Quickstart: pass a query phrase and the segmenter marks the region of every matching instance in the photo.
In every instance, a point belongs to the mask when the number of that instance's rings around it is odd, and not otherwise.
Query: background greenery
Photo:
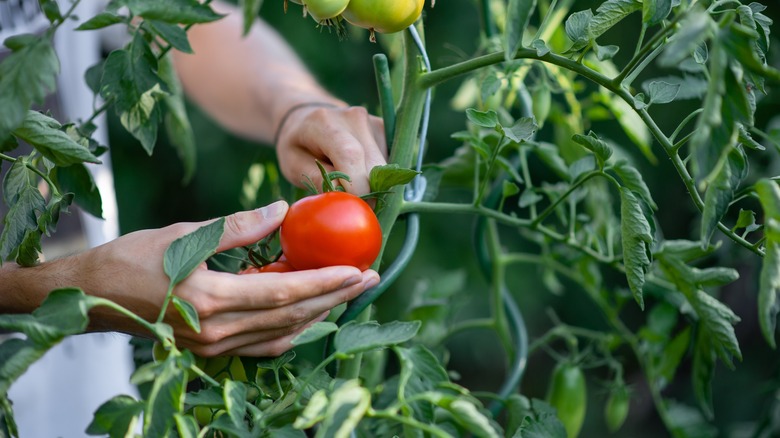
[[[243,209],[239,199],[242,182],[251,163],[274,163],[273,147],[251,143],[227,133],[191,104],[189,109],[198,149],[198,169],[190,184],[182,185],[182,167],[163,135],[151,158],[126,134],[116,119],[111,119],[111,145],[122,232],[214,217]],[[755,312],[759,258],[721,238],[724,248],[719,254],[721,264],[739,269],[741,279],[722,290],[719,298],[743,319],[735,328],[745,358],[734,373],[719,364],[714,384],[715,424],[728,436],[740,436],[740,423],[754,421],[758,412],[777,409],[776,421],[780,421],[780,408],[773,403],[780,399],[780,358],[762,339]],[[473,223],[470,217],[423,216],[420,244],[411,265],[393,287],[378,303],[378,319],[395,319],[402,315],[424,284],[445,296],[450,289],[463,287],[471,292],[469,302],[457,303],[464,315],[487,312],[486,289],[469,248]],[[369,43],[367,33],[350,27],[350,37],[343,41],[300,16],[300,6],[291,3],[288,14],[283,13],[281,0],[266,0],[260,15],[280,31],[328,90],[353,104],[363,105],[376,113],[377,102],[371,56],[386,49],[389,38],[381,35],[377,44]],[[599,313],[575,284],[563,283],[560,291],[553,294],[536,268],[518,268],[511,274],[510,285],[524,313],[531,337],[542,335],[551,325],[550,308],[566,324],[602,329]],[[428,49],[434,67],[469,57],[479,46],[479,11],[475,0],[440,0],[433,9],[426,5],[425,31]],[[692,204],[672,166],[664,159],[651,164],[630,147],[622,152],[633,155],[660,208],[656,216],[667,239],[696,236],[698,231]],[[474,390],[497,390],[506,364],[500,346],[491,333],[471,331],[450,339],[450,368],[460,375],[461,382]],[[427,161],[436,161],[451,155],[460,144],[449,135],[464,128],[464,113],[452,109],[450,101],[461,81],[452,81],[435,89]],[[635,364],[626,363],[626,382],[634,385],[630,419],[618,435],[630,437],[656,437],[664,433]],[[528,397],[543,397],[554,360],[542,351],[531,356],[521,390]],[[606,435],[601,413],[605,390],[597,372],[588,374],[591,400],[582,437]],[[758,104],[756,126],[780,125],[780,96],[777,89]],[[664,391],[695,406],[686,375],[691,364],[682,364],[676,383]],[[635,13],[604,37],[603,45],[611,38],[634,38],[642,18]],[[592,127],[600,133],[620,142],[625,135],[608,119]],[[455,187],[439,194],[446,199],[470,198]],[[769,1],[766,14],[780,22],[778,3]],[[760,163],[768,168],[755,174],[777,175],[778,162]],[[780,58],[775,28],[772,64],[778,67]],[[573,11],[590,8],[601,2],[577,1]],[[261,204],[273,199],[269,184],[262,188]],[[554,138],[548,126],[539,133],[540,138]],[[292,200],[290,186],[283,183],[283,194]],[[663,116],[659,115],[659,126],[665,127]],[[680,120],[676,114],[670,114],[670,120]]]

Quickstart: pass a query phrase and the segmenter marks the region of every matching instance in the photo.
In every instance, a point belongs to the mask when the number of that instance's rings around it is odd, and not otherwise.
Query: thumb
[[[284,201],[279,201],[255,210],[234,213],[225,217],[225,225],[224,232],[217,250],[219,252],[238,247],[252,244],[260,240],[270,234],[280,226],[288,210],[288,204]]]

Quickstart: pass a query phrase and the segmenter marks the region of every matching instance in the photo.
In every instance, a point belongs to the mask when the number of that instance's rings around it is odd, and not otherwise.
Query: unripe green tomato
[[[325,20],[334,18],[341,14],[347,7],[350,1],[351,0],[302,0],[308,14],[317,22],[321,22]]]
[[[554,369],[548,390],[547,400],[550,405],[556,408],[558,417],[565,427],[568,438],[573,438],[578,436],[584,421],[587,404],[587,393],[585,377],[581,369],[575,364],[568,362],[561,362]]]
[[[193,407],[193,416],[196,420],[199,426],[203,427],[211,423],[213,415],[212,409],[206,406],[199,406],[201,405]]]
[[[616,432],[624,423],[629,413],[630,399],[629,393],[625,386],[620,386],[610,392],[609,396],[605,404],[604,416],[607,427],[610,432]]]
[[[152,354],[153,358],[155,362],[160,362],[165,361],[169,354],[169,350],[165,349],[160,341],[155,341],[153,345]]]
[[[394,33],[405,29],[412,24],[420,17],[425,0],[350,0],[342,16],[351,24],[382,33]]]
[[[235,356],[219,356],[206,359],[206,363],[203,369],[209,376],[220,382],[226,379],[230,378],[235,381],[247,382],[248,381],[245,369],[239,357]]]

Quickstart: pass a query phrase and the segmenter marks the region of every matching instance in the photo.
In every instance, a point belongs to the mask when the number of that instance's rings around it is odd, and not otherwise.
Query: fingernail
[[[358,275],[353,275],[355,276],[352,276],[347,279],[342,283],[341,288],[344,288],[352,286],[361,282],[362,280],[362,276]]]
[[[258,209],[264,219],[272,219],[277,217],[283,214],[286,209],[286,205],[285,201],[278,201]]]
[[[372,288],[379,284],[380,279],[377,277],[373,276],[369,279],[368,279],[365,285],[365,290],[371,289]]]

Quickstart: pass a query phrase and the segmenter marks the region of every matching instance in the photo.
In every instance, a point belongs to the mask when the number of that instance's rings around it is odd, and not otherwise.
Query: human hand
[[[382,119],[371,115],[362,107],[339,108],[316,106],[304,106],[290,113],[279,131],[276,146],[278,159],[283,175],[292,183],[300,186],[306,175],[318,186],[322,179],[314,159],[321,161],[327,171],[339,170],[350,176],[351,182],[340,181],[346,191],[359,196],[370,192],[368,176],[372,167],[386,163],[387,150]]]
[[[194,305],[200,318],[201,332],[195,333],[171,305],[164,320],[173,327],[178,345],[204,357],[220,355],[277,356],[291,348],[290,341],[309,325],[326,317],[332,308],[355,297],[378,282],[378,274],[371,270],[360,272],[357,268],[344,266],[286,273],[266,273],[239,275],[209,270],[204,263],[174,289],[174,293]],[[163,254],[172,241],[201,227],[206,223],[179,223],[163,228],[132,233],[79,256],[81,266],[90,266],[90,281],[83,285],[87,293],[111,299],[149,321],[156,321],[169,281],[162,268]],[[218,251],[251,244],[268,235],[280,225],[288,209],[287,204],[281,201],[257,210],[237,213],[226,217],[225,229]],[[93,329],[117,331],[145,335],[136,324],[108,309],[96,308],[90,313]]]

